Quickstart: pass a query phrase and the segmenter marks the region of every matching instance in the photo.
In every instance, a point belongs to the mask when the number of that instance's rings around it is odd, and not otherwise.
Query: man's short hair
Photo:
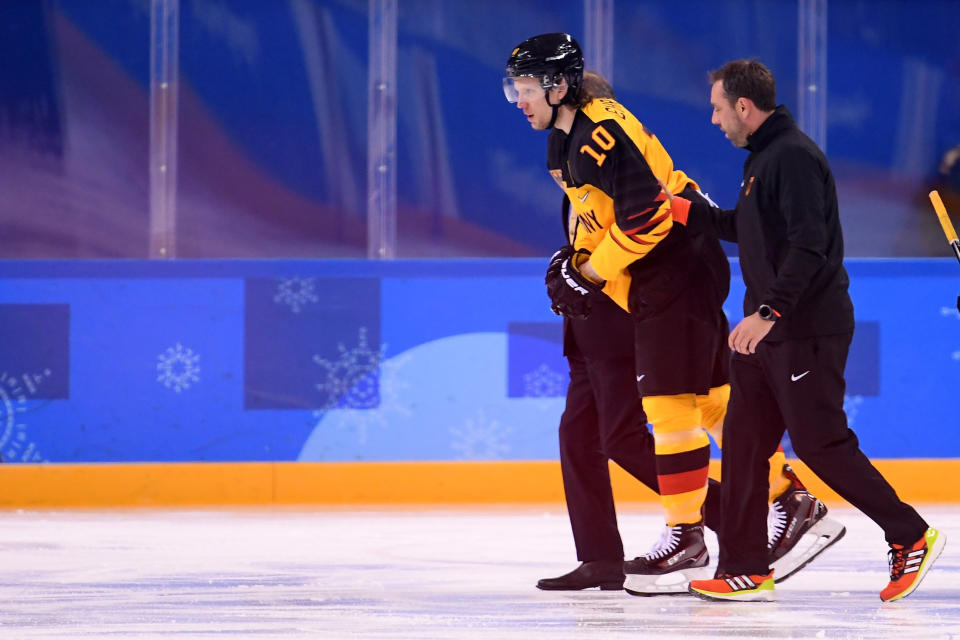
[[[771,71],[759,61],[743,59],[729,62],[719,69],[710,72],[708,76],[711,84],[721,81],[725,95],[731,104],[741,97],[749,99],[762,111],[773,111],[776,107],[776,86],[774,77]]]

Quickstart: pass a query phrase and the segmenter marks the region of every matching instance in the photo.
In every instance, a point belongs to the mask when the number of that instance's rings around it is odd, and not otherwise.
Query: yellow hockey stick
[[[957,258],[960,262],[960,241],[947,213],[938,191],[934,190],[929,193],[929,197],[932,203],[947,239]],[[959,313],[960,311],[960,296],[957,297],[957,307]]]
[[[929,193],[929,197],[932,203],[944,232],[950,245],[960,262],[960,240],[951,222],[938,191],[934,190]]]

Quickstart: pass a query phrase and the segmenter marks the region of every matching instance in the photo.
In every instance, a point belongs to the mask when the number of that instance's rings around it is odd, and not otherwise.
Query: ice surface
[[[505,508],[483,509],[262,510],[53,512],[0,511],[0,639],[62,638],[445,638],[534,639],[625,638],[960,638],[960,506],[923,507],[920,513],[948,534],[947,548],[918,591],[898,603],[882,604],[877,595],[887,581],[886,548],[879,527],[852,509],[831,510],[848,528],[847,536],[800,573],[778,586],[776,603],[710,603],[684,595],[641,598],[618,592],[543,592],[533,588],[538,578],[562,574],[576,566],[568,520],[561,506]],[[630,557],[644,552],[656,540],[662,527],[658,510],[630,506],[620,511],[621,530]],[[717,545],[711,533],[708,540],[713,557]]]

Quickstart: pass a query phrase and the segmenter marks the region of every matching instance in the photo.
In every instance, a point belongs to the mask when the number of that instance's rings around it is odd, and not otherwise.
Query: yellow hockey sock
[[[699,522],[702,518],[701,512],[706,493],[709,463],[709,439],[701,425],[701,413],[695,394],[683,394],[672,396],[652,396],[644,398],[643,402],[648,418],[653,426],[659,488],[667,524],[671,526],[678,524]]]

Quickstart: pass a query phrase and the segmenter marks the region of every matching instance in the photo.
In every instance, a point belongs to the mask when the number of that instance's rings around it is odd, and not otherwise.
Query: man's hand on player
[[[658,178],[656,178],[668,202],[673,220],[680,224],[686,225],[688,219],[691,202],[687,199],[672,193],[664,182]]]

